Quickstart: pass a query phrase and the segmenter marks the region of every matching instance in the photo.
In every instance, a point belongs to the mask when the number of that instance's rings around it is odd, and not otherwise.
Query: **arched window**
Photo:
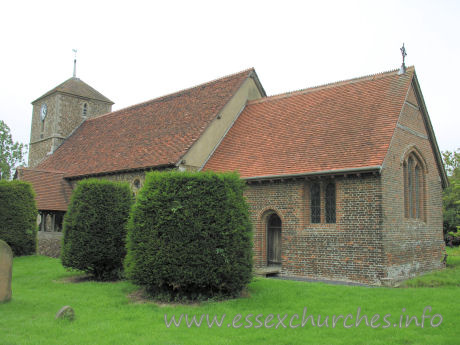
[[[310,203],[311,223],[320,223],[321,221],[321,204],[320,187],[319,183],[313,183],[310,187]]]
[[[421,219],[425,220],[425,176],[425,170],[421,159],[413,152],[411,152],[404,162],[404,184],[405,218]]]
[[[415,172],[414,176],[415,178],[414,182],[415,194],[415,201],[414,199],[415,205],[415,218],[421,218],[421,201],[422,203],[421,197],[421,193],[422,189],[421,184],[421,170],[419,166],[415,166]]]
[[[335,184],[333,183],[328,183],[326,187],[326,202],[325,206],[326,218],[326,223],[335,223],[336,221],[336,191]]]
[[[88,109],[87,103],[84,103],[83,108],[82,114],[83,116],[87,116],[87,107]]]
[[[281,233],[282,223],[280,218],[275,212],[269,216],[267,223],[267,263],[270,267],[270,265],[281,265]]]

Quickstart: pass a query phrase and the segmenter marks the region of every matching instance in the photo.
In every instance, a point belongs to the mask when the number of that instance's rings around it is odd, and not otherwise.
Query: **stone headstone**
[[[74,309],[69,306],[63,306],[58,312],[55,317],[57,319],[66,319],[70,321],[73,321],[75,317]]]
[[[12,296],[11,286],[12,276],[12,270],[13,254],[11,249],[9,245],[4,241],[0,239],[0,303],[9,301]]]

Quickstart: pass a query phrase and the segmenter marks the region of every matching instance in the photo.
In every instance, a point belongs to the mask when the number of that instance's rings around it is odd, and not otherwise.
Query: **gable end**
[[[447,175],[443,163],[442,158],[437,142],[434,132],[424,100],[418,80],[414,70],[414,74],[411,85],[415,93],[420,111],[426,128],[430,144],[432,148],[436,161],[439,173],[442,183],[442,187],[445,188],[448,186],[448,182]]]

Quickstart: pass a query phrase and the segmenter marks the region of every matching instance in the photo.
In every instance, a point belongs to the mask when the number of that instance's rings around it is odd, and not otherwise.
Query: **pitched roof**
[[[34,101],[33,100],[32,104],[45,97],[58,92],[68,94],[75,95],[87,98],[98,100],[109,103],[113,104],[113,102],[109,99],[93,88],[78,78],[72,77],[46,93]]]
[[[86,120],[55,152],[41,163],[37,168],[48,169],[66,172],[66,177],[72,177],[135,169],[139,169],[176,164],[203,132],[249,76],[255,72],[251,69],[225,77],[194,87],[104,115]]]
[[[311,173],[334,170],[355,169],[382,165],[414,74],[414,68],[410,66],[405,74],[400,75],[395,71],[345,81],[265,98],[248,102],[246,107],[214,153],[205,165],[204,170],[224,171],[238,171],[243,178]]]
[[[70,183],[64,179],[64,173],[60,172],[25,168],[18,168],[17,173],[20,180],[24,180],[30,182],[32,185],[36,195],[37,210],[45,210],[66,211],[69,203],[72,190]]]

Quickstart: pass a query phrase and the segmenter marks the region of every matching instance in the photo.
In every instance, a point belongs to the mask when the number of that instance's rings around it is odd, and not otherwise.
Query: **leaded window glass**
[[[333,183],[328,183],[326,187],[326,223],[335,223],[336,221],[336,195],[335,184]]]
[[[405,193],[404,197],[405,205],[405,214],[406,218],[410,218],[426,220],[424,205],[425,195],[425,187],[424,166],[421,159],[412,152],[404,163],[404,179],[405,185],[404,189]]]
[[[414,193],[414,178],[413,173],[414,175],[413,164],[413,160],[411,156],[408,161],[408,196],[409,214],[410,218],[414,218],[414,197],[413,199]]]
[[[420,182],[421,184],[420,167],[418,166],[416,166],[415,171],[415,218],[421,218],[420,215],[420,204],[421,200],[420,196],[421,192],[421,189]]]
[[[310,190],[310,197],[311,219],[311,223],[320,223],[321,221],[321,208],[320,185],[317,183],[315,183],[311,185]]]

